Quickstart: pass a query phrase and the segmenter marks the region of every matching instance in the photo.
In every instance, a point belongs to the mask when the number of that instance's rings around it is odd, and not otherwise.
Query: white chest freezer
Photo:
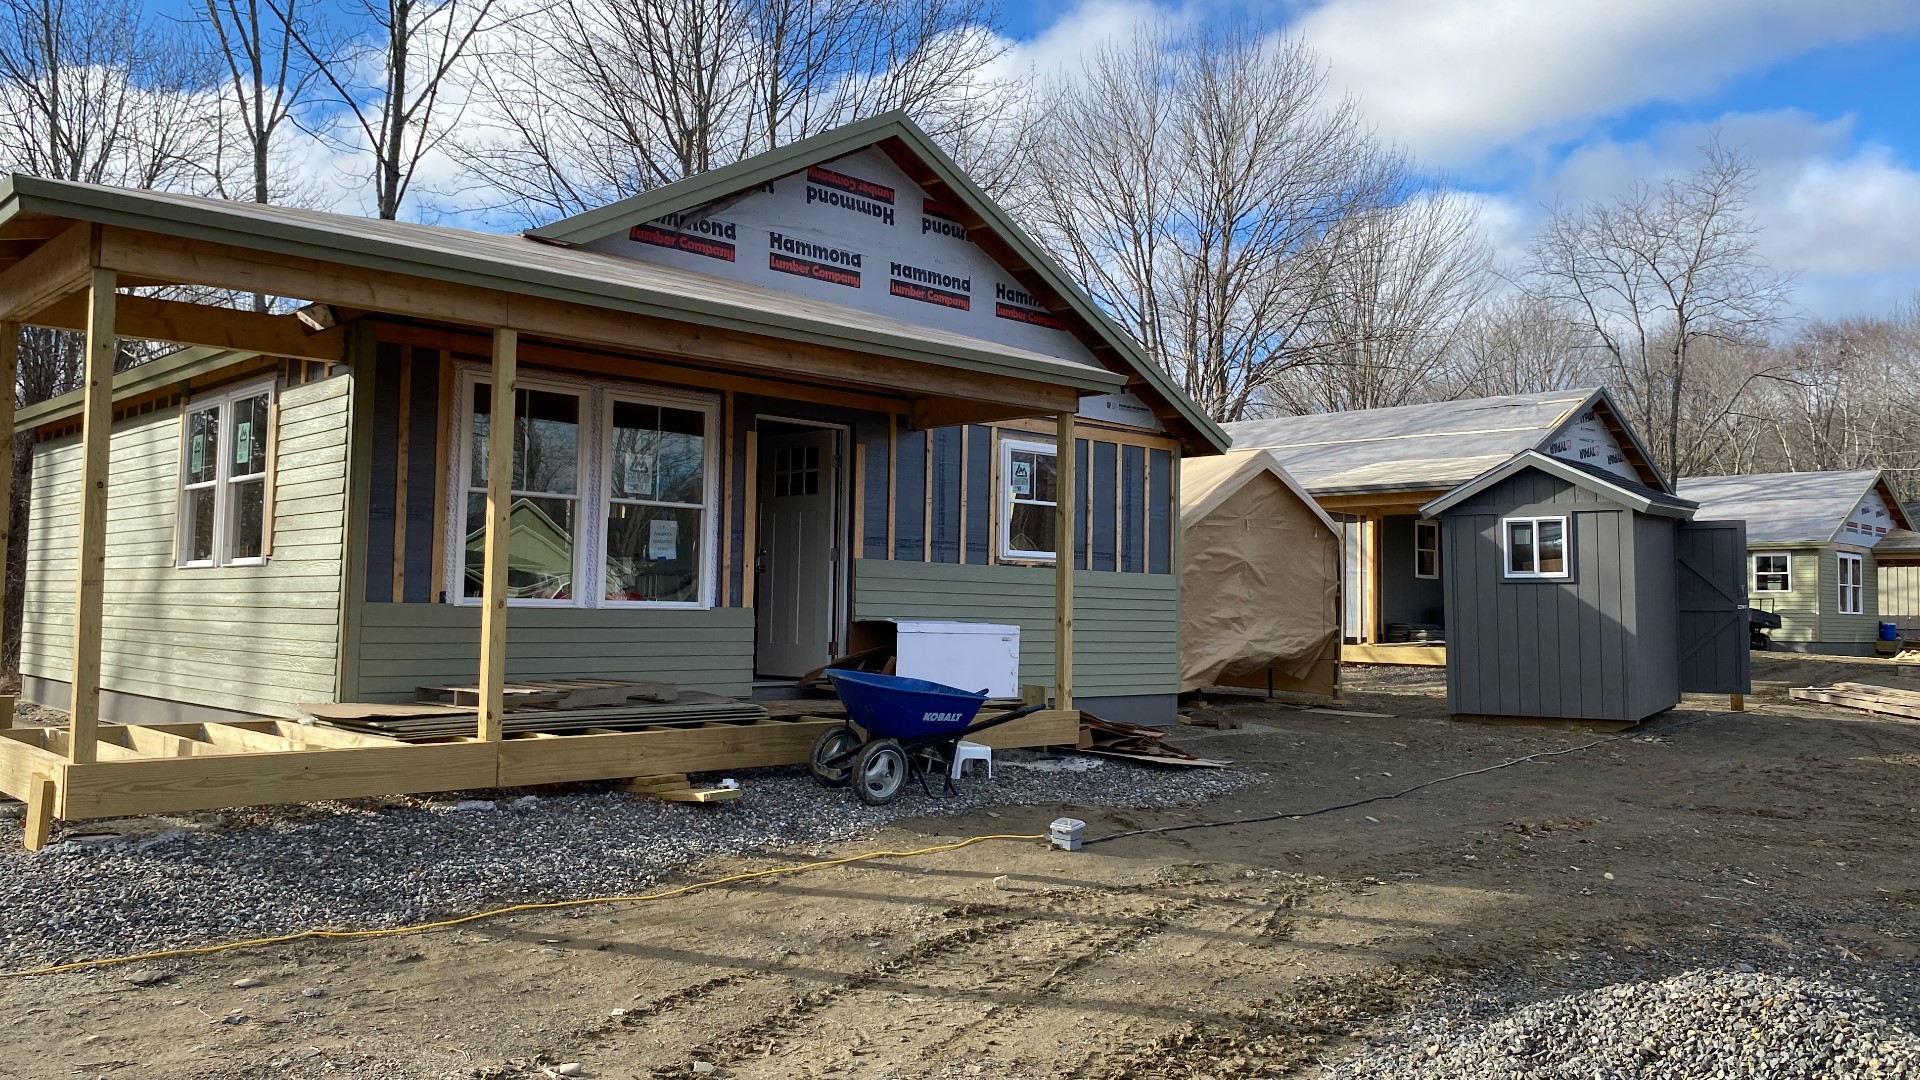
[[[948,621],[894,620],[897,628],[896,675],[937,682],[971,692],[984,689],[994,698],[1017,698],[1019,694],[1019,626],[1010,625]]]

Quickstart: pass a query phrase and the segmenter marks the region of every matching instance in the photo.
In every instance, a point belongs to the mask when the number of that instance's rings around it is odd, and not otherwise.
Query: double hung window
[[[1504,525],[1506,556],[1506,578],[1564,578],[1569,576],[1566,531],[1567,519],[1563,517],[1506,518]]]
[[[1439,549],[1440,545],[1440,522],[1431,520],[1416,520],[1414,524],[1414,575],[1420,579],[1437,579],[1440,575]]]
[[[1756,553],[1751,557],[1752,567],[1751,591],[1757,593],[1783,593],[1791,591],[1791,561],[1789,553]]]
[[[541,606],[709,606],[714,579],[715,411],[710,402],[606,384],[548,378],[523,378],[516,390],[508,520],[507,596],[512,604]],[[470,372],[465,381],[467,447],[456,482],[466,520],[458,602],[476,603],[483,587],[489,430],[496,413],[487,379]]]
[[[266,559],[268,446],[274,392],[271,384],[253,384],[223,393],[191,399],[184,411],[177,561],[183,567],[262,564]]]
[[[1059,495],[1057,488],[1057,448],[1052,444],[1011,440],[1001,442],[1001,474],[1002,502],[1000,546],[1001,557],[1010,559],[1053,560],[1056,555],[1056,513]]]
[[[1862,555],[1842,552],[1837,555],[1838,571],[1838,614],[1864,614],[1864,561]]]

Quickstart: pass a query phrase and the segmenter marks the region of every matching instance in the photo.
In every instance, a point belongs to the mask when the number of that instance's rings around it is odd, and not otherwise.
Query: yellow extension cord
[[[881,858],[907,858],[955,850],[990,840],[1046,840],[1045,834],[989,834],[908,851],[875,851],[826,861],[743,872],[646,894],[516,904],[439,921],[398,927],[360,930],[307,930],[286,935],[96,959],[0,973],[0,978],[22,978],[77,970],[287,943],[305,939],[349,939],[382,937],[441,929],[515,913],[554,910],[592,905],[648,902],[672,898],[698,891],[744,881],[804,873]]]

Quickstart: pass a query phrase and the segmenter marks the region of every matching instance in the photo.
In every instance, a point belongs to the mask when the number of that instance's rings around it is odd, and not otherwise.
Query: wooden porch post
[[[487,519],[485,524],[480,658],[479,663],[480,705],[478,717],[478,737],[486,742],[502,739],[507,625],[506,581],[508,566],[512,468],[514,448],[517,366],[517,331],[509,329],[495,329],[492,359],[487,464]]]
[[[84,764],[95,762],[100,699],[105,543],[112,409],[112,388],[116,351],[115,327],[116,273],[96,268],[91,271],[84,351],[81,496],[71,674],[69,762]]]
[[[0,321],[0,400],[0,623],[4,620],[6,605],[6,575],[3,568],[11,544],[10,519],[14,458],[13,453],[14,417],[17,387],[17,363],[21,328],[18,322]],[[12,696],[0,696],[0,729],[12,728],[16,699]]]
[[[1073,708],[1073,654],[1074,509],[1075,471],[1075,413],[1063,412],[1057,415],[1056,455],[1055,620],[1055,709],[1068,710]]]

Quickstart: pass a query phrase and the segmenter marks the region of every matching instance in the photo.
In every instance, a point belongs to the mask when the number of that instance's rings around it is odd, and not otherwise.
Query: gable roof
[[[1341,530],[1304,488],[1285,470],[1271,453],[1263,450],[1231,451],[1219,456],[1199,458],[1182,458],[1180,465],[1181,526],[1187,526],[1201,520],[1228,498],[1258,476],[1268,474],[1294,494],[1332,532],[1337,533]]]
[[[1699,507],[1694,502],[1649,486],[1628,481],[1591,465],[1550,456],[1533,449],[1528,449],[1422,506],[1419,511],[1423,517],[1438,516],[1469,498],[1526,469],[1534,469],[1559,478],[1580,488],[1641,513],[1691,521]]]
[[[1570,419],[1592,405],[1602,409],[1647,486],[1665,491],[1667,486],[1604,387],[1271,418],[1223,425],[1237,447],[1270,449],[1288,471],[1316,495],[1356,494],[1448,490],[1504,463],[1521,451],[1542,448]]]
[[[1746,520],[1748,544],[1824,544],[1836,541],[1852,513],[1869,492],[1878,487],[1897,528],[1913,527],[1879,469],[1864,470],[1757,474],[1685,478],[1678,482],[1679,493],[1700,503],[1704,517]]]
[[[807,168],[876,146],[915,181],[969,219],[962,221],[984,250],[1038,295],[1058,298],[1081,338],[1105,363],[1129,376],[1129,389],[1157,400],[1202,443],[1224,452],[1232,441],[1143,350],[1141,346],[1079,287],[1065,269],[954,163],[903,111],[892,111],[781,146],[727,166],[693,176],[528,231],[525,236],[557,244],[580,245],[602,238],[631,223],[650,221],[713,204]]]

